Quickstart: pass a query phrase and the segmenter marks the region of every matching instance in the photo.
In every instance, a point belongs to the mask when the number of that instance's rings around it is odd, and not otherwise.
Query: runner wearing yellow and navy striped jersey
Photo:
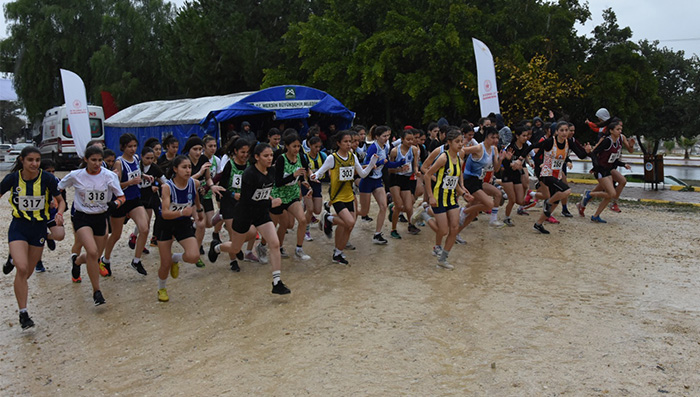
[[[35,265],[41,258],[47,233],[47,223],[50,218],[49,209],[52,198],[56,199],[58,210],[55,216],[56,226],[63,227],[63,213],[65,209],[65,202],[57,187],[58,181],[53,175],[44,172],[40,169],[41,155],[37,147],[29,146],[22,150],[11,173],[6,176],[0,183],[0,197],[9,191],[11,192],[9,199],[13,214],[13,218],[8,231],[10,258],[2,269],[5,274],[9,274],[13,268],[17,268],[14,285],[15,293],[19,308],[19,318],[22,329],[31,328],[34,324],[27,311],[28,287],[28,279],[31,275]]]
[[[473,199],[464,189],[460,178],[461,172],[459,153],[462,146],[463,138],[461,132],[457,127],[452,127],[447,134],[447,150],[438,157],[424,176],[424,181],[427,187],[431,184],[431,179],[435,174],[436,178],[432,189],[426,189],[431,207],[437,224],[436,237],[436,245],[433,251],[438,257],[438,267],[453,269],[452,265],[447,262],[449,251],[455,243],[459,222],[459,209],[456,197],[461,196],[468,200]],[[441,247],[442,237],[447,235],[444,247]]]

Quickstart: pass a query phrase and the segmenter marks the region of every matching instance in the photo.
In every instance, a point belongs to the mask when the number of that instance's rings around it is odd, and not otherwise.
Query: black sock
[[[220,238],[219,233],[213,232],[212,233],[212,239],[215,240],[220,240]]]

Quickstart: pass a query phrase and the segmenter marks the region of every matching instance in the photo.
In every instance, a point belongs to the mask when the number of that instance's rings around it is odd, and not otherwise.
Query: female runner
[[[310,176],[312,181],[318,181],[326,172],[330,170],[330,203],[334,208],[336,216],[324,211],[322,226],[325,234],[329,239],[332,235],[332,226],[336,224],[335,247],[332,258],[333,262],[347,265],[348,261],[343,252],[347,245],[348,240],[356,221],[355,212],[355,196],[352,188],[355,171],[362,177],[369,175],[379,158],[375,153],[369,158],[369,163],[363,168],[360,164],[355,154],[351,153],[352,137],[350,131],[346,130],[339,132],[336,136],[336,142],[338,146],[338,151],[328,156],[322,167]]]
[[[86,264],[93,291],[93,299],[95,306],[106,303],[99,285],[99,255],[104,248],[107,238],[107,218],[109,213],[125,202],[124,194],[116,174],[102,167],[103,157],[103,151],[97,146],[91,146],[86,149],[84,159],[86,167],[71,172],[59,182],[58,188],[64,190],[72,186],[75,190],[74,203],[75,211],[72,217],[75,239],[80,241],[85,252],[76,257],[71,257],[73,267]],[[113,195],[117,200],[112,200]]]
[[[28,280],[34,270],[35,265],[41,258],[47,233],[47,223],[50,217],[49,210],[51,199],[55,198],[58,204],[58,210],[55,216],[57,226],[63,227],[63,213],[65,209],[65,202],[57,187],[58,180],[52,175],[44,172],[40,169],[41,154],[38,148],[29,146],[22,149],[10,174],[5,177],[0,184],[0,197],[10,190],[9,200],[13,218],[8,231],[9,251],[12,259],[3,267],[3,273],[8,274],[12,271],[13,267],[17,268],[14,283],[14,290],[19,308],[19,319],[22,329],[33,327],[34,323],[27,311],[28,287]]]
[[[516,126],[513,132],[513,139],[506,149],[506,151],[511,153],[511,159],[504,158],[502,162],[503,172],[502,181],[502,185],[508,197],[508,203],[505,209],[505,216],[504,223],[509,227],[515,226],[511,218],[512,209],[516,203],[521,206],[524,204],[525,195],[527,187],[522,184],[522,177],[526,165],[528,153],[527,134],[528,127],[525,125]]]
[[[188,156],[180,155],[173,160],[171,172],[173,176],[162,187],[162,195],[161,220],[158,238],[158,246],[160,257],[160,266],[158,272],[158,300],[162,302],[169,301],[166,285],[168,274],[175,278],[179,277],[179,261],[184,261],[190,263],[196,263],[200,256],[193,226],[193,218],[196,214],[196,209],[199,204],[199,196],[197,192],[200,183],[191,177],[192,167]],[[172,250],[173,236],[183,248],[185,252],[172,254]]]
[[[226,190],[222,196],[219,216],[223,221],[230,238],[234,235],[232,230],[234,210],[240,199],[243,172],[248,168],[249,151],[251,143],[244,139],[234,135],[226,145],[226,150],[228,159],[222,171],[219,175],[219,185]],[[248,241],[248,247],[244,256],[237,252],[238,259],[243,259],[250,262],[260,262],[260,260],[252,251],[255,241],[254,234]],[[235,272],[240,272],[240,268],[236,256],[230,253],[230,269]],[[212,223],[217,224],[221,222],[213,219]],[[210,252],[216,244],[210,245]]]
[[[112,212],[110,221],[111,227],[111,234],[106,243],[104,253],[100,260],[100,275],[105,276],[112,276],[110,257],[116,243],[120,239],[124,223],[124,218],[128,215],[137,225],[139,232],[135,247],[134,257],[130,266],[140,274],[146,276],[147,272],[143,266],[140,259],[146,244],[149,230],[146,211],[141,202],[139,186],[144,179],[153,181],[152,177],[146,175],[142,176],[138,157],[135,153],[138,145],[137,139],[133,134],[127,133],[120,137],[120,148],[123,153],[116,161],[113,170],[120,181],[120,186],[124,192],[125,200],[124,204]]]
[[[390,210],[392,226],[391,237],[400,239],[401,237],[397,230],[397,226],[400,212],[405,212],[408,220],[408,233],[414,235],[419,233],[420,231],[411,221],[413,213],[414,195],[416,191],[416,177],[421,177],[418,167],[419,150],[414,144],[414,135],[416,130],[412,129],[403,129],[401,139],[401,144],[391,150],[390,156],[390,160],[398,162],[404,161],[404,165],[400,168],[393,169],[395,172],[390,174],[390,190],[393,200],[393,211]]]
[[[452,129],[447,133],[446,138],[448,148],[444,153],[440,154],[424,175],[425,186],[433,186],[433,189],[427,189],[428,199],[437,223],[436,241],[441,242],[442,236],[447,235],[444,246],[439,253],[437,266],[446,269],[455,269],[447,260],[450,250],[455,242],[459,227],[459,207],[457,203],[457,196],[461,196],[469,201],[473,198],[464,191],[460,183],[461,168],[459,154],[462,147],[463,140],[461,132],[457,129]],[[436,179],[433,184],[431,178],[436,174]]]
[[[301,140],[295,132],[285,135],[284,140],[285,152],[278,157],[275,166],[275,185],[271,193],[273,198],[278,198],[282,199],[282,204],[270,210],[273,222],[278,223],[277,235],[280,245],[280,252],[283,257],[287,256],[282,246],[287,229],[293,227],[294,221],[288,215],[296,219],[298,223],[295,256],[303,261],[311,259],[309,255],[305,254],[302,247],[306,229],[306,218],[300,196],[299,180],[303,183],[307,189],[311,186],[305,181],[308,171],[308,164],[305,157],[301,153]],[[310,192],[306,195],[310,197]]]
[[[309,225],[311,224],[314,215],[321,215],[323,201],[322,192],[322,185],[320,181],[311,181],[309,182],[312,193],[310,197],[307,195],[308,191],[303,185],[301,191],[306,211],[306,227],[305,240],[312,241],[313,239],[310,233]],[[315,136],[306,141],[309,147],[306,157],[310,168],[310,172],[314,173],[321,167],[327,157],[325,153],[321,152],[322,142],[319,137]]]
[[[267,242],[269,249],[269,260],[272,267],[272,294],[288,294],[292,291],[281,281],[281,264],[280,245],[275,228],[269,213],[270,209],[281,205],[281,199],[269,197],[274,183],[274,176],[270,171],[273,159],[273,152],[271,146],[265,143],[258,143],[253,150],[252,166],[247,168],[242,175],[240,201],[234,208],[233,216],[235,220],[233,227],[232,241],[213,246],[209,253],[209,260],[215,262],[219,252],[238,253],[246,240],[255,235],[256,229]]]
[[[622,122],[617,120],[611,122],[608,126],[609,135],[602,138],[602,140],[593,150],[592,160],[593,164],[593,172],[597,179],[602,191],[587,191],[581,203],[579,203],[579,212],[582,213],[585,209],[585,205],[589,202],[592,197],[598,197],[603,199],[598,207],[595,214],[591,217],[591,221],[598,223],[608,223],[599,216],[611,201],[619,195],[614,186],[613,179],[612,170],[619,166],[623,166],[629,170],[631,166],[625,163],[620,160],[621,152],[623,145],[622,136]]]
[[[381,232],[387,209],[387,196],[382,179],[383,175],[382,170],[385,165],[388,168],[395,168],[403,165],[403,161],[393,163],[387,161],[391,146],[387,143],[391,134],[391,129],[387,126],[379,126],[371,132],[371,138],[375,140],[368,148],[364,164],[368,163],[375,153],[379,157],[376,162],[376,166],[369,175],[360,181],[360,216],[364,217],[368,216],[371,198],[373,195],[379,207],[379,210],[376,221],[376,227],[372,242],[381,245],[387,244],[387,240],[383,236]]]

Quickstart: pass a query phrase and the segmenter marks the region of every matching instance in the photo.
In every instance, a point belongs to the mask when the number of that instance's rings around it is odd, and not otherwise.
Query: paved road
[[[696,203],[700,204],[700,192],[685,192],[666,190],[655,191],[638,187],[626,187],[621,195],[622,198],[645,199],[649,199],[670,201],[688,203]],[[591,189],[594,185],[570,183],[573,193],[581,194],[586,190]]]

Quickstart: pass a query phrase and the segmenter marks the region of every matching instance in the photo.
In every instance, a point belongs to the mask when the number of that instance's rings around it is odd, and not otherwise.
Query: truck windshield
[[[103,134],[102,131],[102,120],[98,118],[90,118],[89,121],[90,121],[91,137],[94,138],[101,138]],[[64,136],[68,138],[72,138],[72,134],[70,130],[70,127],[68,119],[63,119],[63,132]]]

